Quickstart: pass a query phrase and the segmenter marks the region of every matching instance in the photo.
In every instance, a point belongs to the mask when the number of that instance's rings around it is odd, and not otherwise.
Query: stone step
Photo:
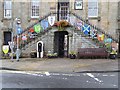
[[[25,46],[22,50],[25,52],[32,50],[32,48],[35,48],[37,46],[34,44],[38,43],[36,42],[44,38],[47,38],[48,34],[52,34],[51,33],[47,33],[47,34],[40,35],[40,37],[36,38],[35,41],[32,41],[26,45]],[[83,42],[86,46],[87,47],[99,47],[95,45],[97,44],[92,41],[92,40],[93,39],[85,35],[81,34],[80,35],[78,31],[76,34],[77,34],[77,37],[81,37],[81,38]]]

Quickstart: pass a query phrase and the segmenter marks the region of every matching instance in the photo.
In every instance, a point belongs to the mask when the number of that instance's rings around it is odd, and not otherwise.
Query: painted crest
[[[41,26],[44,30],[48,28],[49,25],[47,20],[42,20],[41,22]]]
[[[34,26],[35,31],[36,33],[40,33],[42,29],[42,27],[38,24]]]
[[[9,45],[3,45],[2,49],[5,55],[6,54],[9,52]]]
[[[21,34],[22,32],[22,28],[21,27],[17,27],[17,34]]]
[[[22,40],[25,40],[23,41],[27,40],[27,36],[25,34],[23,37],[22,35]]]
[[[86,25],[83,25],[82,29],[85,35],[88,35],[90,31],[90,25],[84,24]]]
[[[54,25],[55,21],[55,16],[49,16],[48,19],[49,24],[52,26]]]

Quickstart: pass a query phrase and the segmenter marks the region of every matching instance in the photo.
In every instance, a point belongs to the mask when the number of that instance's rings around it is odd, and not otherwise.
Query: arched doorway
[[[57,31],[55,32],[54,33],[54,52],[58,54],[58,57],[62,57],[61,58],[65,56],[67,57],[68,55],[69,44],[67,43],[69,43],[68,32],[66,31]]]

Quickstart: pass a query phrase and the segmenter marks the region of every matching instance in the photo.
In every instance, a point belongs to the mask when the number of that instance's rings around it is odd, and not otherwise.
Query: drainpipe
[[[13,50],[14,46],[13,37],[13,18],[10,23],[9,30],[10,28],[11,36],[11,40],[12,41],[8,42],[11,50],[11,61],[13,61]]]
[[[118,48],[118,57],[120,57],[120,29],[119,31],[119,37]]]

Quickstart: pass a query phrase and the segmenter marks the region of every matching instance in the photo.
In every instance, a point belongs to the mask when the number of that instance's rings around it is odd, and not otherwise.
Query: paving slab
[[[4,59],[0,60],[1,65],[0,68],[3,69],[19,70],[26,71],[41,71],[58,72],[92,72],[105,71],[103,72],[108,71],[119,71],[118,64],[119,64],[119,60],[117,59],[77,59],[61,58],[50,59],[46,58],[21,58],[19,62],[17,62],[14,58],[14,62],[10,62],[12,61],[9,59]]]

